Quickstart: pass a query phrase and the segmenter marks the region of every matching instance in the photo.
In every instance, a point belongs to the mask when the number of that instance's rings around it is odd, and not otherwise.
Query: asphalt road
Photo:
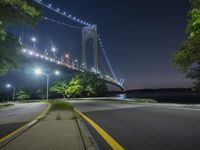
[[[147,104],[143,105],[127,104],[108,102],[86,102],[84,103],[75,103],[74,105],[90,118],[97,123],[109,134],[119,143],[126,149],[131,150],[200,150],[200,111],[199,107],[196,108],[179,105],[149,105]],[[91,126],[87,124],[89,130],[97,143],[102,150],[111,149],[106,143],[96,132]]]
[[[15,130],[27,123],[29,122],[42,112],[42,111],[48,107],[48,105],[43,103],[27,103],[23,104],[16,104],[13,106],[5,108],[0,109],[0,138],[4,137],[5,136]]]

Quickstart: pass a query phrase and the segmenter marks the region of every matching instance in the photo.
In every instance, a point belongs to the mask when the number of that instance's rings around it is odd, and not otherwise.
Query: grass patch
[[[139,103],[157,103],[159,102],[153,99],[149,99],[139,98],[133,98],[130,100],[134,100],[134,102]]]
[[[73,106],[71,104],[64,101],[58,100],[50,100],[49,102],[51,106],[50,110],[52,111],[53,110],[73,110]]]
[[[12,106],[15,105],[10,103],[8,104],[0,104],[0,109],[3,108]]]

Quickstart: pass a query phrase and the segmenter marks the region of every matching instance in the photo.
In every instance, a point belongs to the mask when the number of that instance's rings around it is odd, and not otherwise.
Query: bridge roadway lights
[[[84,68],[84,64],[85,65],[83,62],[82,67],[71,66],[69,63],[62,62],[58,60],[52,58],[44,55],[40,53],[33,50],[28,49],[24,48],[23,50],[22,48],[22,52],[25,54],[29,54],[30,56],[34,56],[39,59],[40,58],[47,61],[55,63],[58,65],[61,65],[73,70],[79,71],[81,72],[88,71],[88,70]],[[108,75],[107,75],[100,77],[100,78],[118,87],[124,91],[127,89],[117,81],[116,82],[113,78],[112,80]],[[91,72],[90,69],[89,71]]]

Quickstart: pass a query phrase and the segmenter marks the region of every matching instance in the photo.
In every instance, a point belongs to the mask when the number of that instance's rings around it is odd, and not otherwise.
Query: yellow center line
[[[83,113],[76,109],[75,110],[76,112],[81,115],[82,119],[83,118],[96,130],[104,139],[112,148],[112,149],[117,150],[124,150],[124,148],[115,140],[105,131],[97,124],[89,118],[83,114]]]

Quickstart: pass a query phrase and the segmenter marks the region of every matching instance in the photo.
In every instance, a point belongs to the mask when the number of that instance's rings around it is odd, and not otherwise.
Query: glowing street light
[[[17,89],[10,84],[6,84],[6,88],[12,88],[13,90],[13,102],[15,99],[15,89]]]
[[[35,74],[39,76],[39,75],[43,75],[46,76],[47,81],[46,79],[47,83],[47,87],[46,92],[47,99],[48,101],[49,93],[49,79],[51,75],[56,75],[56,76],[60,75],[60,72],[58,71],[53,72],[55,73],[49,74],[42,72],[43,71],[39,68],[37,68],[34,70]]]
[[[36,75],[41,75],[42,74],[42,70],[40,68],[36,68],[34,72],[35,72]]]
[[[60,72],[59,71],[55,71],[55,75],[60,75]]]
[[[32,40],[34,49],[36,49],[35,42],[36,44],[37,40],[35,37],[31,37],[31,42]]]
[[[69,58],[69,54],[65,54],[65,57],[68,58]]]
[[[65,58],[67,59],[67,63],[69,64],[69,58],[70,58],[69,54],[65,54]]]
[[[54,54],[54,59],[56,57],[55,52],[56,54],[56,48],[54,47],[52,47],[52,51]]]

